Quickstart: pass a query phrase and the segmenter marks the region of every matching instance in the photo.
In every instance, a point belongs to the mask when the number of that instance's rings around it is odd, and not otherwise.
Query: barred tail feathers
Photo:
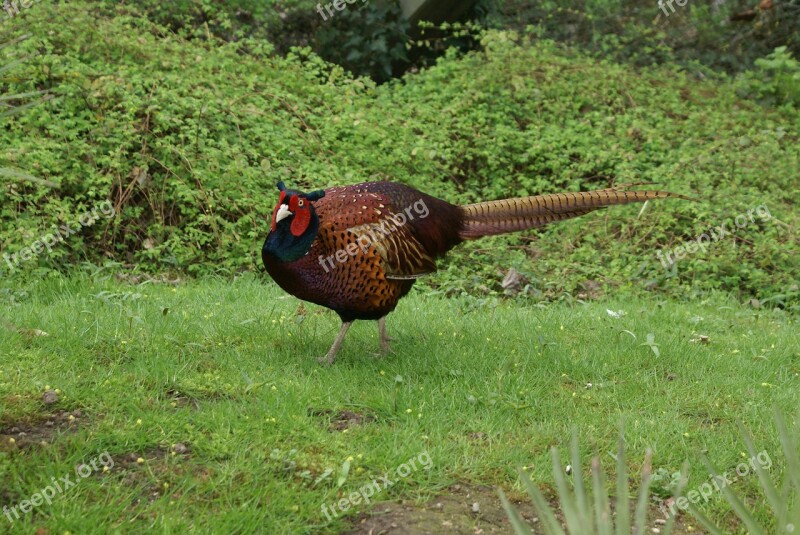
[[[540,195],[483,202],[460,206],[463,217],[463,227],[459,234],[462,239],[471,239],[529,229],[554,222],[581,216],[595,210],[609,206],[673,197],[692,200],[685,196],[664,191],[649,190],[641,191],[624,191],[625,185],[613,188],[584,192],[575,192]]]

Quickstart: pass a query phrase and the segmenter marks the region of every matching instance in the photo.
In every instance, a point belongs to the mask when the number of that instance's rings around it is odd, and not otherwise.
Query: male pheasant
[[[403,184],[388,182],[371,182],[306,193],[286,188],[283,182],[278,182],[279,199],[273,211],[270,230],[262,249],[262,259],[268,273],[285,291],[299,298],[333,309],[342,319],[342,326],[330,350],[319,362],[332,365],[353,320],[378,320],[381,350],[389,351],[385,322],[386,315],[394,310],[399,300],[408,293],[417,278],[436,270],[435,260],[462,241],[528,229],[579,216],[607,206],[671,197],[687,197],[663,191],[627,191],[633,184],[592,191],[563,193],[515,198],[458,206],[433,197]]]

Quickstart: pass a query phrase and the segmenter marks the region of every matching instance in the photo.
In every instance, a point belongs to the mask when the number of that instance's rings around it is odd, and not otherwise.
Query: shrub
[[[702,198],[702,202],[673,201],[617,208],[529,233],[474,242],[457,249],[421,287],[433,292],[503,295],[502,274],[511,266],[531,281],[521,298],[553,299],[602,293],[603,288],[633,285],[681,295],[720,290],[790,308],[797,300],[796,227],[796,171],[800,154],[796,109],[763,107],[737,97],[726,80],[699,80],[678,68],[634,68],[592,59],[539,38],[536,33],[490,32],[480,35],[482,51],[463,55],[452,49],[433,67],[379,87],[368,79],[354,77],[305,48],[280,57],[266,41],[246,37],[233,43],[181,38],[148,21],[121,13],[110,19],[81,1],[64,4],[37,3],[10,22],[11,38],[30,33],[30,38],[3,51],[6,71],[2,90],[9,95],[45,90],[56,98],[21,110],[0,130],[1,164],[39,181],[0,179],[0,253],[14,255],[59,226],[110,200],[118,216],[83,229],[65,243],[20,265],[17,273],[68,267],[75,261],[114,261],[149,271],[176,270],[193,274],[260,269],[259,255],[279,180],[307,189],[382,178],[404,182],[457,203],[510,196],[605,187],[611,183],[655,181],[663,187]],[[663,269],[656,256],[755,206],[766,205],[774,219],[755,222],[706,253],[689,256],[671,270]]]

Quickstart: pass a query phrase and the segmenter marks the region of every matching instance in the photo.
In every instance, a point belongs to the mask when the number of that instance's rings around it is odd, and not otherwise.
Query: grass
[[[647,447],[653,449],[653,472],[676,473],[686,458],[691,462],[689,490],[710,480],[701,460],[703,452],[718,469],[734,468],[745,455],[736,420],[751,429],[758,448],[772,454],[771,474],[779,479],[783,469],[771,417],[773,406],[796,415],[800,388],[800,337],[796,317],[774,310],[748,308],[718,294],[690,302],[621,295],[600,302],[546,305],[439,298],[413,292],[387,321],[397,355],[375,358],[378,342],[374,321],[355,324],[334,367],[320,368],[315,359],[325,353],[339,326],[338,317],[311,304],[298,316],[298,301],[259,277],[249,275],[233,280],[208,278],[176,284],[121,282],[101,274],[48,277],[20,287],[6,281],[1,286],[0,374],[0,507],[17,505],[82,464],[107,452],[115,460],[112,470],[96,472],[13,523],[0,513],[1,530],[28,534],[43,526],[57,533],[108,532],[240,532],[301,533],[342,531],[347,519],[327,520],[320,509],[427,451],[433,464],[430,470],[417,469],[376,498],[426,499],[456,482],[502,485],[512,497],[523,497],[515,469],[523,465],[537,485],[552,480],[549,447],[558,446],[566,459],[572,426],[577,427],[587,475],[590,456],[616,452],[620,421],[624,421],[629,474],[638,474]],[[717,493],[700,510],[734,531],[743,529]],[[340,411],[350,411],[366,419],[343,430],[331,430]],[[741,494],[757,497],[758,481],[753,475],[734,483]],[[58,389],[58,402],[48,405],[41,399],[47,389]],[[768,508],[755,500],[756,517],[769,522]],[[627,312],[615,319],[606,310]],[[359,504],[350,513],[370,510]]]

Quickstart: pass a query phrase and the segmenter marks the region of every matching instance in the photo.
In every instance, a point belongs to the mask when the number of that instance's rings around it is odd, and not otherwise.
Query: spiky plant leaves
[[[645,461],[642,467],[642,481],[640,487],[638,500],[635,515],[634,533],[638,535],[643,535],[645,531],[649,498],[649,491],[651,480],[652,466],[651,462],[652,458],[652,450],[648,448],[645,457]]]
[[[586,523],[585,512],[580,510],[575,496],[569,488],[565,475],[565,469],[562,464],[557,450],[553,447],[551,451],[553,469],[553,473],[559,498],[559,503],[564,515],[569,533],[585,533],[588,527]],[[575,478],[581,477],[580,472],[575,472]]]
[[[594,499],[595,519],[598,535],[613,535],[613,523],[610,506],[610,501],[606,491],[606,480],[603,472],[601,468],[599,457],[592,458],[592,478]]]
[[[583,479],[583,472],[581,464],[580,451],[577,429],[573,426],[570,447],[572,473],[574,474],[573,481],[576,503],[576,508],[580,514],[578,520],[583,528],[587,528],[591,527],[593,514],[588,495]],[[563,472],[559,470],[558,473],[563,477]]]
[[[750,433],[740,424],[741,433],[751,459],[758,459],[759,463],[750,463],[758,478],[767,501],[775,514],[777,531],[770,531],[759,524],[752,513],[731,487],[726,485],[720,489],[733,510],[751,534],[759,535],[768,533],[792,534],[800,530],[800,440],[790,432],[783,415],[776,408],[775,421],[782,450],[786,463],[786,480],[780,492],[762,463],[760,456],[765,450],[757,453],[755,444]],[[689,510],[712,535],[724,535],[724,531],[708,519],[695,505],[690,503]],[[707,458],[702,459],[713,476],[719,480],[718,471]]]
[[[765,495],[778,520],[779,525],[784,525],[786,521],[788,513],[788,504],[779,496],[779,492],[769,475],[767,471],[760,463],[751,463],[758,478]],[[737,422],[747,450],[751,459],[760,459],[760,453],[756,452],[754,441],[751,435],[741,422]]]
[[[533,533],[529,526],[525,523],[518,511],[510,503],[502,489],[498,489],[498,493],[503,507],[511,523],[515,533],[518,535],[533,535]]]
[[[616,492],[617,502],[616,507],[617,517],[616,521],[617,533],[630,533],[629,500],[629,485],[627,471],[627,466],[625,461],[624,430],[620,428],[617,457],[617,475]]]
[[[528,493],[531,497],[535,507],[541,519],[546,532],[550,535],[566,535],[548,502],[538,488],[532,481],[527,473],[521,471],[521,477]]]
[[[581,469],[579,444],[576,433],[573,429],[570,450],[573,482],[571,490],[557,450],[552,448],[553,471],[560,506],[568,532],[575,535],[627,535],[631,533],[629,488],[625,458],[623,434],[621,429],[617,462],[617,483],[616,522],[611,510],[611,501],[606,486],[606,480],[598,457],[593,458],[591,464],[591,497]],[[547,535],[564,535],[565,531],[557,519],[552,507],[531,480],[527,473],[520,471],[520,476],[542,521],[541,525]],[[652,451],[648,448],[641,474],[642,478],[636,503],[635,522],[635,533],[644,534],[649,502]],[[498,490],[502,502],[517,535],[530,534],[530,530],[507,499],[502,491]],[[676,495],[683,491],[687,481],[688,463],[683,468]],[[674,517],[667,522],[662,532],[667,535],[673,531]]]
[[[677,500],[677,497],[682,496],[685,489],[688,483],[689,463],[687,459],[683,465],[680,473],[680,477],[678,483],[673,492],[673,498]],[[664,535],[669,535],[672,531],[678,515],[672,514],[669,517],[663,531]]]

